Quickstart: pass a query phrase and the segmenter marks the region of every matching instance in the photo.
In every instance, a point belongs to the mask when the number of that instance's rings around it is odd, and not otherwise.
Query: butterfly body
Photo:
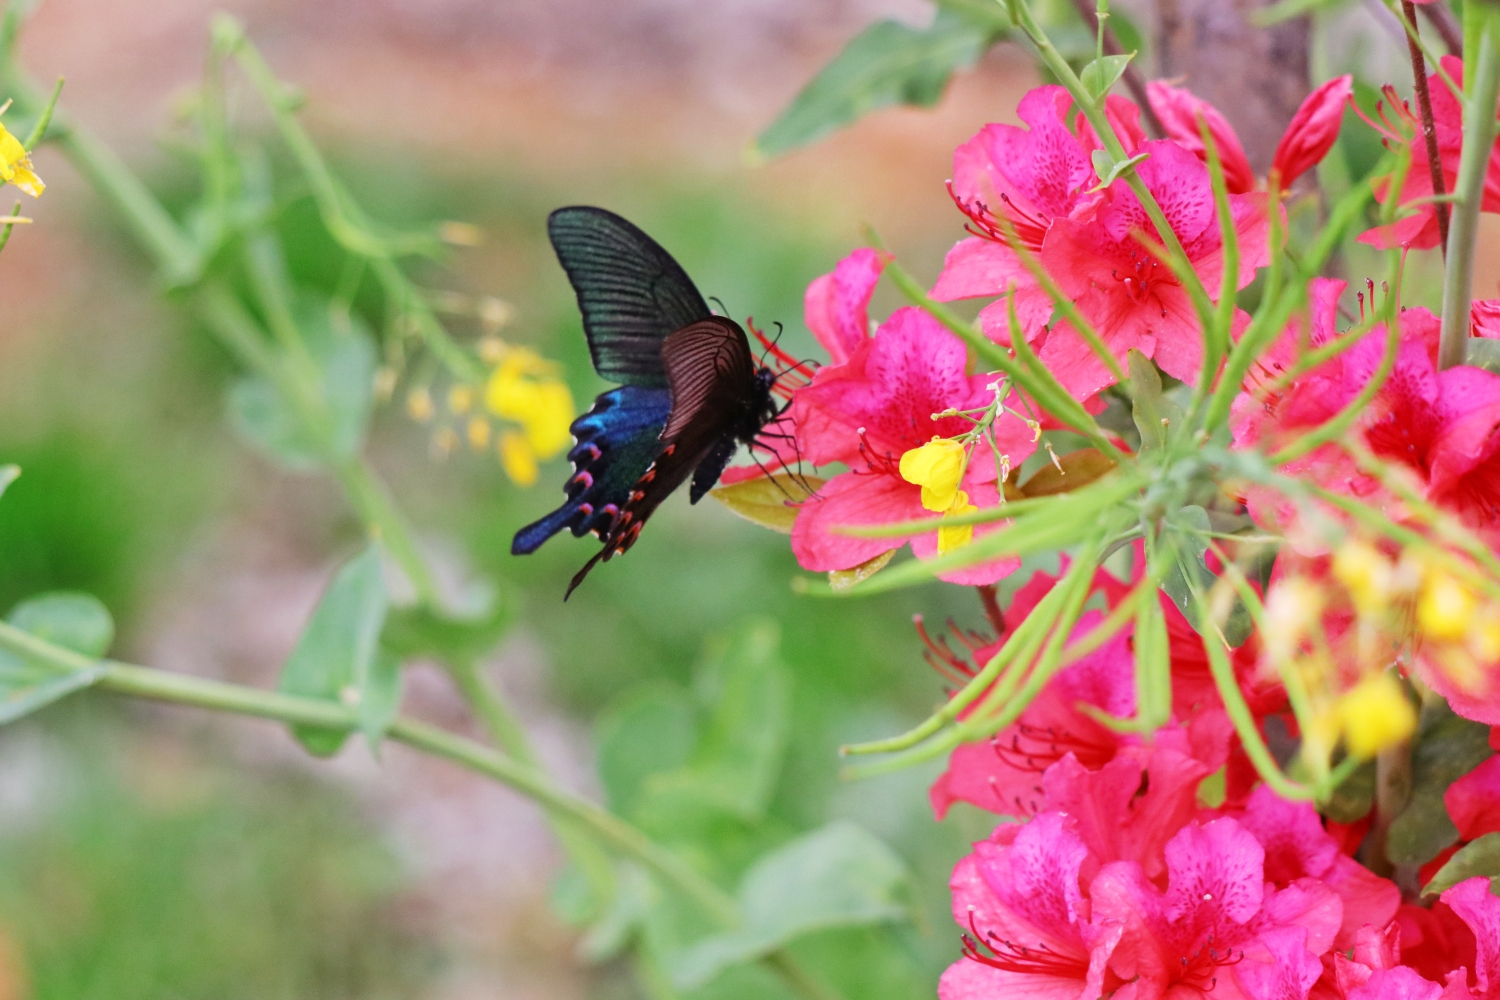
[[[764,427],[781,413],[773,394],[776,374],[756,364],[744,330],[733,320],[712,314],[695,286],[669,254],[631,223],[600,208],[573,207],[556,210],[549,219],[549,235],[577,296],[594,365],[601,377],[625,384],[599,395],[590,410],[572,423],[575,444],[568,457],[575,468],[564,488],[568,499],[556,510],[517,533],[511,551],[527,555],[566,527],[576,536],[593,533],[605,544],[571,581],[569,595],[597,563],[631,548],[655,508],[691,477],[690,500],[695,504],[713,487],[740,445],[753,445]]]

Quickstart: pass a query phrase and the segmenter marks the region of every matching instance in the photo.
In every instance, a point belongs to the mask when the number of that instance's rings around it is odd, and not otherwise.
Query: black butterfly
[[[701,294],[677,262],[649,236],[623,218],[597,207],[577,206],[554,210],[548,221],[549,238],[577,296],[594,366],[601,377],[622,385],[599,395],[590,410],[571,424],[575,444],[568,456],[575,470],[565,485],[567,502],[542,519],[520,530],[513,541],[512,554],[529,554],[565,527],[577,537],[591,531],[605,544],[572,579],[569,596],[596,564],[626,550],[634,543],[653,511],[691,475],[690,501],[696,503],[714,486],[740,444],[754,444],[764,427],[783,412],[773,397],[777,374],[755,362],[744,330],[733,320],[712,314]]]

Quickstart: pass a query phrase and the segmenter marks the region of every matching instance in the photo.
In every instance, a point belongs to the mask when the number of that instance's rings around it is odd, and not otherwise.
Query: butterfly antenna
[[[709,296],[708,300],[718,306],[720,315],[728,316],[728,310],[724,303],[716,296]]]
[[[777,346],[776,341],[769,339],[764,332],[755,326],[752,317],[748,317],[746,323],[751,332],[763,347],[762,365],[766,356],[774,357],[784,370],[777,375],[779,379],[801,368],[807,367],[810,363],[797,361]],[[779,329],[783,329],[779,322],[775,324]],[[778,333],[777,340],[781,337]]]

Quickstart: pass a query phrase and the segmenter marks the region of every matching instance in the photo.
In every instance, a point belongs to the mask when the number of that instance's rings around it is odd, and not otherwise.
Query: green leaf
[[[1492,373],[1500,374],[1500,340],[1476,337],[1472,337],[1467,340],[1465,363],[1470,366],[1481,368]]]
[[[1129,169],[1149,158],[1149,153],[1140,153],[1123,160],[1117,161],[1103,148],[1094,150],[1090,157],[1096,173],[1100,178],[1100,182],[1090,191],[1099,191],[1107,188]]]
[[[847,821],[838,821],[793,840],[757,862],[745,875],[738,894],[746,917],[742,928],[702,940],[670,960],[674,982],[681,989],[696,989],[730,967],[757,960],[804,935],[832,929],[898,921],[908,917],[911,874],[900,857],[867,831]]]
[[[1213,624],[1201,618],[1198,605],[1193,596],[1194,589],[1207,597],[1218,582],[1218,577],[1207,567],[1208,533],[1213,530],[1210,518],[1203,506],[1188,505],[1168,516],[1163,523],[1166,529],[1161,545],[1165,548],[1176,549],[1176,558],[1162,579],[1161,589],[1170,597],[1200,635]],[[1217,623],[1227,643],[1236,649],[1249,639],[1253,626],[1248,610],[1236,594],[1224,618]]]
[[[1457,851],[1422,890],[1422,896],[1437,895],[1470,878],[1481,876],[1493,878],[1500,876],[1500,832],[1491,832],[1465,845]]]
[[[377,359],[371,337],[356,317],[345,330],[334,327],[326,302],[300,309],[298,326],[318,371],[319,382],[313,389],[315,411],[308,416],[283,394],[280,385],[258,374],[240,378],[230,389],[228,403],[231,426],[256,450],[290,469],[310,470],[333,460],[355,456],[363,444],[373,404],[373,388]]]
[[[770,476],[762,476],[714,489],[709,494],[737,515],[756,524],[784,534],[790,534],[800,509],[797,505],[822,487],[825,481],[819,477],[777,473]]]
[[[373,543],[340,570],[322,598],[283,671],[277,688],[284,693],[336,702],[356,708],[362,730],[374,745],[383,734],[387,704],[400,696],[391,692],[392,683],[399,687],[399,669],[393,683],[389,664],[376,661],[388,658],[377,649],[387,607],[379,547]],[[321,756],[332,755],[341,747],[349,731],[322,727],[292,726],[293,733],[309,752]]]
[[[930,27],[921,30],[893,21],[880,21],[859,34],[802,90],[779,118],[758,137],[750,152],[756,158],[770,158],[811,143],[873,111],[896,104],[931,106],[939,100],[953,72],[973,66],[988,48],[1004,34],[1007,26],[997,10],[992,17],[941,9]]]
[[[94,684],[106,673],[106,667],[102,662],[81,670],[60,674],[32,666],[6,653],[0,653],[0,725],[10,723],[70,694]]]
[[[1080,74],[1080,80],[1087,91],[1095,97],[1104,97],[1124,73],[1135,53],[1119,55],[1110,55],[1097,58],[1084,67]]]
[[[28,599],[15,607],[6,618],[10,624],[54,644],[92,658],[103,657],[114,641],[115,627],[111,614],[101,601],[89,594],[73,592],[53,592]]]
[[[1320,806],[1320,813],[1335,823],[1354,823],[1364,818],[1373,806],[1376,780],[1375,761],[1369,761],[1342,782],[1332,793],[1327,802]]]
[[[624,817],[633,817],[642,788],[652,775],[667,773],[686,767],[698,742],[699,727],[695,705],[685,691],[658,681],[633,692],[603,715],[595,726],[599,775],[612,811]]]
[[[790,679],[779,657],[779,632],[774,623],[763,621],[746,626],[728,640],[699,673],[695,684],[700,702],[712,709],[688,768],[695,789],[734,815],[749,822],[762,818],[778,778],[789,732]]]
[[[431,658],[450,663],[473,663],[493,651],[514,621],[515,600],[503,600],[493,581],[481,580],[473,584],[460,607],[439,609],[424,605],[389,610],[380,643],[404,660]]]
[[[1392,821],[1388,834],[1387,857],[1395,864],[1425,865],[1460,837],[1447,812],[1443,796],[1451,784],[1490,757],[1489,727],[1463,718],[1452,711],[1445,702],[1436,699],[1424,704],[1412,753],[1412,792],[1407,808]]]
[[[2,498],[8,487],[20,477],[21,473],[20,466],[13,465],[8,465],[0,466],[0,496]]]
[[[1064,454],[1057,459],[1057,464],[1048,463],[1043,465],[1021,485],[1020,491],[1028,498],[1053,495],[1070,492],[1088,485],[1114,469],[1117,464],[1095,448],[1086,448]]]
[[[848,589],[871,578],[882,570],[893,560],[896,550],[892,549],[850,569],[828,571],[829,584],[832,590],[839,591]]]
[[[1133,349],[1128,352],[1129,380],[1133,419],[1140,435],[1142,452],[1162,449],[1165,445],[1170,427],[1180,422],[1182,415],[1171,401],[1164,398],[1160,375],[1154,363],[1140,352]]]

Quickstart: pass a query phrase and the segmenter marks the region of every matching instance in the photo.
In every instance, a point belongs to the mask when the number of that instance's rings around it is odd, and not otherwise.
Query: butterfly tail
[[[593,556],[578,572],[571,580],[564,597],[565,602],[595,566],[612,551],[607,545]]]
[[[536,551],[546,541],[569,525],[579,510],[576,503],[567,503],[543,518],[519,530],[513,540],[511,551],[513,555],[528,555]]]

